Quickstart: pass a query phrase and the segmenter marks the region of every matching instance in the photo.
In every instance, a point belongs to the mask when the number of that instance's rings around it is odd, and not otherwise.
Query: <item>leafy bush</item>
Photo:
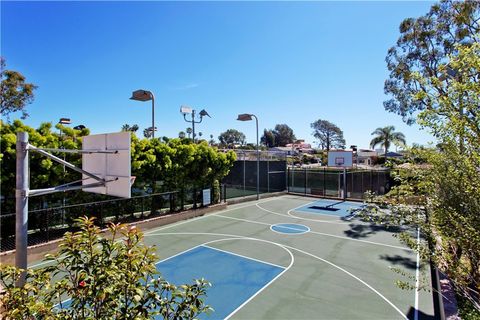
[[[45,261],[52,265],[39,269],[20,270],[12,266],[0,264],[0,281],[5,290],[0,295],[0,304],[7,319],[150,319],[158,314],[165,319],[191,319],[212,309],[203,302],[209,283],[203,279],[197,280],[192,284],[178,287],[164,280],[154,266],[158,259],[154,252],[154,248],[143,244],[143,234],[136,228],[118,224],[111,224],[108,229],[108,236],[103,237],[99,228],[94,225],[93,218],[84,217],[77,220],[81,231],[66,233],[57,254],[47,255]],[[27,283],[22,287],[16,287],[14,283],[21,278],[23,273]]]

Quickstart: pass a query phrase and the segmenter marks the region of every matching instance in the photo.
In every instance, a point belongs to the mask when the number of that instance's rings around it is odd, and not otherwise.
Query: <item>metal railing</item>
[[[191,189],[183,192],[177,191],[132,197],[127,199],[115,199],[64,206],[33,210],[28,212],[28,246],[44,243],[62,237],[65,232],[75,230],[74,222],[76,218],[83,216],[95,217],[95,224],[102,228],[111,222],[118,223],[127,223],[160,216],[202,206],[202,190]],[[15,249],[15,213],[0,214],[0,252]],[[215,199],[214,192],[210,192],[212,196],[211,203],[224,199],[224,188],[220,188],[221,196]]]

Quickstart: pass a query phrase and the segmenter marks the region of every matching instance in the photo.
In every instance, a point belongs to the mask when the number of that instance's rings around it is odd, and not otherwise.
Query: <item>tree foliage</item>
[[[166,143],[162,142],[157,139],[139,139],[132,136],[132,175],[137,176],[137,182],[139,186],[143,186],[152,193],[162,191],[182,190],[188,187],[200,188],[211,186],[215,180],[221,180],[229,171],[236,159],[236,154],[232,151],[226,153],[220,152],[216,149],[210,146],[204,141],[196,144],[192,143],[190,139],[181,139],[177,138],[171,139]],[[160,181],[161,188],[158,186]]]
[[[326,120],[320,119],[311,124],[311,128],[314,129],[313,136],[319,140],[319,144],[322,149],[329,150],[333,148],[336,149],[344,149],[346,144],[345,140],[343,136],[343,131],[338,127],[334,124]]]
[[[293,143],[296,139],[292,129],[286,124],[277,124],[272,132],[274,137],[274,142],[275,146],[285,146],[288,144]]]
[[[261,138],[260,142],[268,148],[275,147],[276,145],[275,136],[273,130],[270,130],[264,129],[264,132]]]
[[[396,49],[389,52],[389,59],[394,58],[396,69],[390,69],[398,78],[395,100],[389,105],[404,117],[419,111],[416,119],[438,139],[439,148],[415,150],[418,159],[425,159],[427,163],[424,168],[417,170],[418,176],[414,179],[399,179],[400,186],[393,189],[389,195],[381,200],[394,205],[388,207],[391,211],[387,218],[397,224],[418,226],[427,243],[419,244],[406,233],[401,237],[409,246],[418,250],[424,259],[431,259],[453,282],[456,292],[480,313],[480,199],[478,192],[480,188],[480,142],[479,135],[480,113],[479,101],[480,93],[480,47],[478,35],[478,3],[442,1],[439,5],[434,5],[427,16],[416,19],[407,19],[402,25],[402,35]],[[404,48],[406,52],[400,57],[392,54],[400,54]],[[414,199],[414,207],[408,199]],[[394,196],[400,190],[400,195]]]
[[[0,122],[0,163],[2,170],[0,177],[2,188],[2,194],[11,205],[5,212],[13,212],[15,191],[16,155],[16,136],[17,132],[27,132],[29,135],[29,142],[33,145],[42,148],[50,148],[81,149],[82,137],[89,134],[89,128],[78,130],[58,124],[54,127],[59,131],[55,131],[51,123],[43,123],[36,129],[25,125],[19,120],[14,120],[11,124]],[[43,188],[58,185],[66,182],[77,180],[81,178],[80,174],[71,170],[63,171],[63,167],[50,159],[43,156],[35,152],[30,152],[30,189]],[[81,156],[77,154],[66,154],[65,159],[75,165],[81,167]],[[56,155],[61,156],[58,152]]]
[[[458,52],[457,45],[461,44],[468,45],[480,41],[480,1],[465,1],[443,0],[432,6],[427,14],[418,18],[407,18],[400,25],[400,36],[395,46],[391,47],[386,58],[387,66],[390,74],[384,85],[385,93],[393,97],[383,104],[387,111],[394,112],[402,116],[405,121],[410,124],[414,122],[417,112],[424,110],[436,110],[439,106],[439,100],[429,98],[433,94],[445,94],[445,88],[449,85],[450,79],[446,77],[439,81],[428,83],[422,83],[421,79],[433,78],[440,79],[446,74],[445,64],[449,62],[449,56]]]
[[[215,180],[221,181],[228,173],[236,158],[235,152],[231,151],[226,153],[220,152],[205,141],[195,144],[189,139],[176,138],[163,140],[157,139],[140,139],[132,134],[131,148],[132,170],[132,175],[136,177],[135,187],[148,193],[157,192],[163,192],[208,187],[212,186]],[[89,129],[77,130],[59,124],[55,127],[63,133],[54,132],[51,123],[42,123],[39,128],[35,129],[25,125],[19,120],[15,120],[11,124],[1,123],[0,155],[2,194],[7,200],[8,208],[2,205],[3,212],[14,212],[16,141],[16,133],[20,131],[29,132],[29,140],[31,144],[38,147],[51,148],[81,149],[82,137],[89,134]],[[64,176],[63,166],[35,152],[30,152],[30,189],[49,187],[81,179],[81,174],[67,169]],[[70,192],[68,198],[75,196],[75,202],[81,202],[87,198],[91,201],[96,201],[90,197],[95,196],[97,201],[99,196],[80,192]],[[66,160],[81,168],[81,156],[77,154],[66,154]],[[56,199],[55,195],[46,196],[45,201]]]
[[[124,124],[121,129],[122,131],[126,131],[137,132],[139,130],[139,126],[137,124],[133,124],[131,127],[129,124]]]
[[[22,120],[29,116],[25,108],[27,104],[30,104],[34,99],[34,91],[38,87],[31,83],[25,83],[26,79],[21,73],[14,71],[5,69],[5,59],[0,56],[0,114],[5,117],[8,118],[10,114],[18,111],[22,112]]]
[[[398,146],[406,146],[406,140],[404,134],[400,132],[395,132],[395,126],[386,126],[388,127],[378,128],[371,134],[376,136],[371,140],[370,145],[372,149],[379,145],[384,148],[385,158],[392,143]]]
[[[227,147],[232,146],[238,144],[243,145],[245,142],[246,137],[243,133],[235,129],[229,129],[221,133],[218,138],[222,146]]]
[[[21,270],[14,267],[0,264],[0,281],[5,289],[0,295],[0,304],[4,307],[7,319],[150,319],[158,315],[165,319],[192,319],[212,309],[203,302],[209,283],[201,278],[191,284],[178,286],[170,283],[159,274],[155,265],[158,259],[154,252],[155,248],[143,245],[143,234],[134,227],[129,228],[125,225],[111,224],[108,229],[109,235],[104,237],[91,219],[85,217],[78,220],[80,231],[73,233],[66,233],[57,253],[46,257],[46,261],[51,262],[50,266],[35,270],[31,269],[27,270],[27,281],[24,287],[15,287],[15,281],[19,278]]]

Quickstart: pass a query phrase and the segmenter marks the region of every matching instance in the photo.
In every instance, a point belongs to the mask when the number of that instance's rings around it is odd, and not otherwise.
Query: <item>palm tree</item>
[[[139,128],[140,127],[136,124],[135,124],[131,126],[129,124],[125,124],[123,125],[121,130],[123,131],[127,131],[136,132]]]
[[[190,138],[193,130],[191,129],[193,128],[187,128],[186,131],[188,135],[188,138]]]
[[[406,142],[404,134],[400,132],[395,132],[395,126],[389,126],[382,128],[378,128],[371,134],[376,136],[370,141],[370,146],[373,150],[377,144],[384,148],[385,152],[385,158],[387,158],[387,154],[391,144],[400,145],[402,146],[406,144]]]
[[[215,135],[211,134],[210,135],[209,145],[213,146],[215,144],[215,140],[214,139],[213,140],[214,136]]]

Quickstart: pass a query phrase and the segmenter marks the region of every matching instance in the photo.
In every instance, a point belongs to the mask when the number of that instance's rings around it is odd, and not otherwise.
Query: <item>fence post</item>
[[[373,184],[373,171],[371,168],[370,173],[370,187],[371,185],[370,192],[375,192],[377,191],[374,191]]]
[[[290,193],[290,183],[289,179],[290,181],[289,171],[291,170],[287,165],[286,172],[287,176],[286,181],[287,193]]]
[[[306,196],[307,192],[307,170],[308,169],[304,168],[304,193]]]
[[[267,158],[266,156],[267,160],[267,193],[271,192],[270,191],[270,184],[269,182],[270,178],[270,174],[269,165],[270,155],[268,151],[267,152]]]
[[[326,194],[326,169],[324,166],[323,171],[323,195],[325,198]]]
[[[17,132],[16,151],[16,230],[15,242],[16,248],[15,260],[17,268],[26,269],[27,265],[28,230],[28,207],[29,175],[28,146],[28,132]],[[16,283],[16,287],[22,287],[25,283],[25,271],[20,276]]]
[[[246,194],[246,166],[246,152],[244,149],[243,154],[243,195],[245,198]]]
[[[347,197],[348,188],[347,187],[347,170],[345,167],[343,170],[343,199],[345,200]]]
[[[294,185],[295,187],[294,182],[295,168],[291,168],[292,177],[291,182],[291,186],[294,187]]]
[[[194,188],[193,191],[193,209],[196,209],[197,208],[196,195],[197,195],[196,188]]]
[[[50,239],[49,235],[50,227],[50,219],[49,214],[50,216],[49,211],[51,210],[47,210],[46,215],[46,233],[47,243]],[[62,217],[63,219],[63,214]]]

